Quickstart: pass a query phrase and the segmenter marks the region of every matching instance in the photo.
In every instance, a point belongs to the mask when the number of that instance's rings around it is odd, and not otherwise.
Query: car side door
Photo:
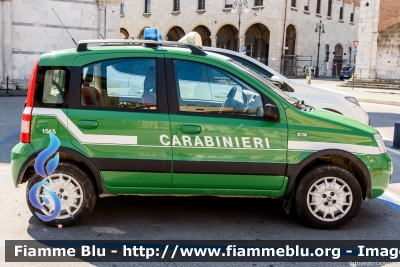
[[[159,139],[162,145],[172,146],[173,160],[173,172],[172,187],[177,188],[249,189],[262,190],[262,195],[268,195],[270,190],[279,190],[283,185],[286,167],[287,143],[287,125],[284,119],[278,123],[265,120],[263,112],[263,104],[279,104],[274,102],[264,94],[238,77],[220,68],[199,62],[171,59],[166,58],[167,80],[167,87],[169,103],[171,128],[171,138],[164,137]],[[198,78],[195,87],[200,92],[194,92],[191,96],[185,93],[190,89],[183,77],[188,67],[204,69],[199,75],[206,75]],[[285,117],[283,109],[281,116]],[[208,93],[211,92],[211,100]]]
[[[143,54],[133,57],[128,54],[112,54],[107,58],[83,64],[92,58],[86,59],[84,55],[73,63],[83,65],[78,78],[81,82],[70,95],[70,106],[67,121],[70,141],[77,149],[91,158],[99,169],[105,186],[110,193],[129,192],[120,189],[130,187],[170,187],[172,175],[172,152],[169,146],[158,146],[159,135],[170,135],[170,126],[166,98],[164,60],[164,54]]]

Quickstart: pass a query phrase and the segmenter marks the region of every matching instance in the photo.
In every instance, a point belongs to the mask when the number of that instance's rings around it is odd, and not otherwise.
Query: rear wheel
[[[295,198],[296,210],[301,219],[309,225],[316,228],[325,229],[334,228],[345,224],[356,216],[360,208],[362,200],[362,194],[360,185],[354,175],[342,167],[331,164],[324,164],[316,167],[305,174],[301,179],[295,194]]]
[[[85,219],[92,212],[97,200],[97,194],[90,175],[87,171],[76,164],[72,162],[65,162],[60,162],[54,173],[45,179],[35,173],[29,180],[26,193],[28,206],[35,217],[45,224],[51,226],[56,226],[60,224],[64,226],[69,226],[77,224]],[[31,199],[29,195],[32,187],[36,184],[43,181],[47,183],[35,187],[31,193]],[[40,208],[34,206],[30,200],[36,200]],[[56,217],[48,221],[45,220]],[[55,213],[59,215],[57,217]]]

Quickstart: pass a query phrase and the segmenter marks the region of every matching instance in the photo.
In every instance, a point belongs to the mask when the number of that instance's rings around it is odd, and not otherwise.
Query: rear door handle
[[[93,120],[78,120],[77,124],[78,126],[78,127],[86,129],[94,129],[98,127],[98,122]]]
[[[201,126],[193,125],[182,125],[180,126],[180,130],[182,133],[193,134],[197,134],[201,133]]]

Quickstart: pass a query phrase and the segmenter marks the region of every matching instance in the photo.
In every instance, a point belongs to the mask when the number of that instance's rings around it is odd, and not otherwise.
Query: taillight
[[[24,111],[23,112],[22,116],[21,129],[20,142],[23,143],[30,143],[30,137],[31,121],[33,106],[34,99],[34,95],[36,80],[36,74],[38,70],[38,67],[39,59],[35,64],[32,70],[32,71],[28,88],[27,98]]]
[[[25,107],[25,108],[22,115],[21,130],[20,142],[25,143],[30,143],[30,131],[31,121],[32,107]]]

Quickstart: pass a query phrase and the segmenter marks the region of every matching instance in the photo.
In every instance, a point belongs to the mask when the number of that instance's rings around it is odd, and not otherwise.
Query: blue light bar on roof
[[[152,40],[156,41],[160,40],[158,38],[158,33],[156,28],[145,28],[144,31],[144,35],[143,39],[146,40]]]

